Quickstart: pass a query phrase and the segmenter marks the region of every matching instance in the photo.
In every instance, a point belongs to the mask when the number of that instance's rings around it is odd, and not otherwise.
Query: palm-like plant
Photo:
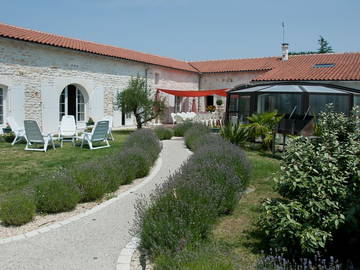
[[[230,141],[231,143],[242,146],[245,144],[249,137],[249,132],[248,128],[243,125],[239,124],[232,124],[230,123],[226,125],[221,127],[220,131],[220,135],[224,138]]]
[[[269,148],[272,142],[273,138],[273,132],[276,127],[281,119],[282,119],[283,115],[279,115],[276,111],[272,112],[267,112],[256,114],[254,114],[248,117],[249,123],[245,125],[248,130],[250,138],[255,139],[260,137],[265,148]]]

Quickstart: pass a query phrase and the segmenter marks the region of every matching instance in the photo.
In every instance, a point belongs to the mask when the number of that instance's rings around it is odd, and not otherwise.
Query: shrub
[[[183,123],[176,124],[175,128],[174,129],[174,136],[181,137],[183,137],[186,131],[194,125],[193,122],[190,121],[186,121]]]
[[[236,269],[230,261],[228,257],[224,256],[226,253],[226,248],[217,244],[201,243],[202,244],[192,247],[185,247],[185,249],[172,255],[162,254],[156,259],[155,264],[155,270],[169,270],[180,269],[203,270],[229,270]]]
[[[142,149],[137,147],[130,147],[132,148],[128,148],[124,149],[124,152],[123,156],[126,160],[123,159],[124,163],[123,162],[122,167],[123,165],[125,170],[134,172],[135,179],[136,178],[140,178],[146,176],[149,172],[152,160],[150,154],[149,154]]]
[[[35,208],[36,210],[35,204],[32,198],[27,195],[23,193],[16,193],[4,199],[0,204],[0,217],[3,222],[8,225],[21,225],[26,223],[32,220],[35,214]]]
[[[282,270],[296,270],[300,269],[305,270],[328,270],[351,269],[355,269],[351,262],[348,262],[344,264],[340,263],[338,260],[331,256],[328,258],[323,258],[319,252],[310,258],[306,258],[290,259],[283,256],[283,255],[272,252],[272,254],[265,256],[264,255],[258,260],[256,265],[256,269],[261,270],[273,269]]]
[[[137,204],[136,230],[141,239],[141,246],[146,249],[155,257],[160,254],[173,254],[187,246],[206,238],[211,228],[219,215],[230,213],[238,201],[247,183],[248,175],[248,165],[242,150],[225,141],[220,137],[206,132],[201,144],[197,146],[194,154],[184,165],[152,194],[150,200],[140,199]]]
[[[146,151],[149,155],[150,160],[151,164],[156,161],[157,157],[161,150],[161,146],[159,140],[152,130],[146,129],[142,129],[134,132],[128,138],[125,142],[125,147],[128,148],[133,147],[137,147],[142,149],[146,149]]]
[[[203,138],[204,135],[210,133],[211,131],[211,129],[201,124],[193,124],[193,126],[185,132],[185,136],[184,134],[185,139],[185,143],[188,148],[192,150],[195,150],[195,145],[200,143],[200,142]]]
[[[307,255],[312,254],[317,250],[324,250],[333,239],[334,234],[346,220],[352,220],[349,210],[359,202],[360,189],[359,185],[360,175],[358,156],[360,152],[360,122],[355,112],[350,118],[340,113],[327,112],[320,115],[319,122],[321,133],[318,139],[301,138],[295,139],[288,145],[282,163],[280,176],[276,179],[277,190],[284,199],[279,200],[268,200],[264,203],[263,212],[260,218],[259,225],[266,234],[266,240],[274,247],[283,248],[287,251],[296,255],[300,254]]]
[[[221,127],[220,131],[220,135],[224,138],[232,143],[237,145],[242,146],[246,143],[249,138],[249,133],[248,128],[240,124],[232,124],[230,123],[226,125]]]
[[[37,211],[41,212],[50,213],[54,213],[71,210],[75,208],[80,199],[80,192],[71,181],[68,176],[63,173],[55,175],[56,176],[51,179],[46,180],[39,184],[35,188],[35,195],[36,205]]]
[[[93,201],[102,198],[106,191],[107,186],[104,180],[106,172],[103,167],[96,161],[91,161],[77,166],[71,169],[70,172],[76,184],[80,191],[80,201],[85,202]]]
[[[173,134],[174,133],[172,129],[164,127],[156,127],[154,130],[155,133],[159,139],[160,140],[168,140],[172,138]]]

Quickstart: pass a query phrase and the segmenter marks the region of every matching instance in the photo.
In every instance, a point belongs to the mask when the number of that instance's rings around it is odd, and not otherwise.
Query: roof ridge
[[[241,58],[237,58],[219,59],[206,60],[196,61],[190,61],[187,63],[198,63],[209,62],[226,61],[234,61],[245,60],[249,60],[266,59],[281,58],[281,56],[268,56],[264,57],[257,57]]]
[[[319,53],[303,54],[289,54],[289,57],[299,57],[310,56],[329,55],[338,55],[355,54],[360,54],[360,50],[359,52],[342,52],[326,53]]]
[[[95,45],[106,46],[118,49],[126,50],[132,52],[139,53],[147,55],[154,56],[162,58],[166,58],[166,59],[178,61],[184,63],[188,63],[185,61],[174,58],[166,56],[161,56],[156,54],[145,52],[138,51],[131,49],[121,47],[113,45],[87,40],[72,37],[68,37],[68,36],[51,33],[46,32],[38,30],[35,30],[23,27],[12,25],[7,24],[0,21],[0,25],[4,25],[10,27],[16,28],[27,31],[30,31],[46,35],[50,35],[56,37],[70,39],[82,42],[90,43]]]

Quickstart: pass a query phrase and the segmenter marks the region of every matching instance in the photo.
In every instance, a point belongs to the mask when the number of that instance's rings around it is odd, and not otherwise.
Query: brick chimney
[[[282,61],[287,61],[288,59],[288,48],[289,44],[287,43],[282,43]]]

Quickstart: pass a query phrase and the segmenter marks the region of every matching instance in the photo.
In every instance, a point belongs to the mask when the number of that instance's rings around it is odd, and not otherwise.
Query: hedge
[[[30,191],[28,196],[15,195],[3,199],[0,206],[0,219],[7,224],[12,225],[20,225],[31,221],[36,211],[42,213],[53,213],[67,211],[73,209],[79,201],[84,202],[92,201],[100,199],[107,193],[116,191],[120,185],[130,183],[136,178],[146,176],[157,158],[161,150],[160,142],[152,130],[137,130],[130,135],[125,142],[122,148],[108,156],[100,159],[92,160],[83,163],[74,167],[66,168],[49,176],[42,176],[37,180],[38,184]]]
[[[170,257],[174,254],[193,244],[206,239],[212,226],[221,215],[231,213],[245,189],[249,179],[249,166],[244,153],[241,149],[227,142],[217,135],[211,135],[208,128],[199,125],[195,125],[185,133],[185,140],[195,152],[187,162],[173,175],[169,177],[162,186],[158,187],[148,200],[139,200],[136,206],[137,212],[135,220],[135,231],[141,239],[140,245],[154,258],[166,254]]]

